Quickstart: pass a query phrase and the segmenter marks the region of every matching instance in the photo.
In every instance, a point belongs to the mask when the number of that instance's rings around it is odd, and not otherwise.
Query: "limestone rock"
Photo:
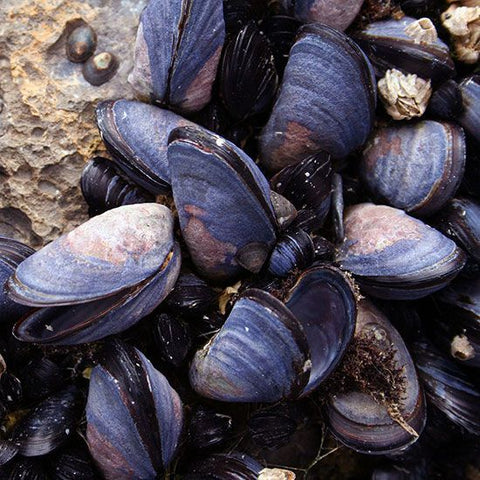
[[[87,208],[80,191],[79,180],[84,164],[92,155],[102,153],[104,149],[94,121],[94,109],[99,100],[110,98],[133,98],[135,94],[127,82],[127,77],[133,67],[133,51],[138,18],[147,0],[6,0],[0,2],[0,235],[11,236],[34,247],[38,247],[87,220]],[[94,28],[98,37],[97,51],[112,51],[120,61],[119,70],[112,80],[99,87],[92,86],[82,78],[82,64],[71,63],[65,56],[65,42],[67,34],[80,22],[86,22]]]

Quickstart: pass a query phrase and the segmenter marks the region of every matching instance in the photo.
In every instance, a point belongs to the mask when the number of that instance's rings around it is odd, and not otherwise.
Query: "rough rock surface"
[[[133,66],[133,50],[138,19],[147,0],[1,0],[0,5],[0,235],[11,236],[34,247],[38,247],[87,220],[87,209],[80,192],[79,181],[83,165],[91,156],[102,152],[103,148],[94,120],[94,107],[100,99],[124,97],[133,98],[134,94],[126,79]],[[97,52],[104,50],[112,51],[120,61],[120,67],[114,78],[100,87],[94,87],[84,80],[81,71],[82,65],[69,62],[65,55],[65,37],[72,27],[83,21],[89,23],[98,34]]]

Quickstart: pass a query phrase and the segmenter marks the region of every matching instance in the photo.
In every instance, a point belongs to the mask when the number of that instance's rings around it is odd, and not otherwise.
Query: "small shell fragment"
[[[257,480],[295,480],[296,476],[293,472],[288,470],[277,468],[270,469],[265,467],[260,473]]]
[[[385,77],[379,80],[378,87],[380,98],[388,114],[395,120],[413,119],[413,117],[421,117],[425,111],[432,93],[431,82],[423,79],[414,74],[404,74],[396,69],[386,70]]]

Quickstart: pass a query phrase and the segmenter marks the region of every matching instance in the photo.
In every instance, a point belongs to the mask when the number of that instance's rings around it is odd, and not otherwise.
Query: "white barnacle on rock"
[[[438,36],[437,31],[432,21],[428,18],[421,18],[409,24],[404,30],[407,35],[413,39],[415,43],[420,43],[424,44],[433,43],[438,40]]]
[[[381,100],[385,107],[387,112],[393,119],[398,120],[410,119],[414,117],[420,117],[425,111],[432,92],[430,80],[425,80],[414,74],[405,74],[395,69],[387,70],[385,75],[378,83],[378,89]]]

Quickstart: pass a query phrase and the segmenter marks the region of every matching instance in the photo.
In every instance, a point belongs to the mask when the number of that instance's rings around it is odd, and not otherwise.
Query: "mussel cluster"
[[[371,478],[467,478],[467,471],[478,471],[480,423],[480,193],[480,75],[451,55],[437,2],[383,2],[300,0],[150,0],[141,16],[135,46],[135,66],[129,78],[139,100],[107,99],[96,107],[97,124],[110,158],[95,157],[85,167],[80,184],[92,218],[36,252],[13,239],[0,238],[0,316],[6,340],[0,342],[0,477],[7,479],[255,479],[322,478],[322,459],[341,445],[360,453],[376,455]],[[480,9],[475,1],[457,8]]]

